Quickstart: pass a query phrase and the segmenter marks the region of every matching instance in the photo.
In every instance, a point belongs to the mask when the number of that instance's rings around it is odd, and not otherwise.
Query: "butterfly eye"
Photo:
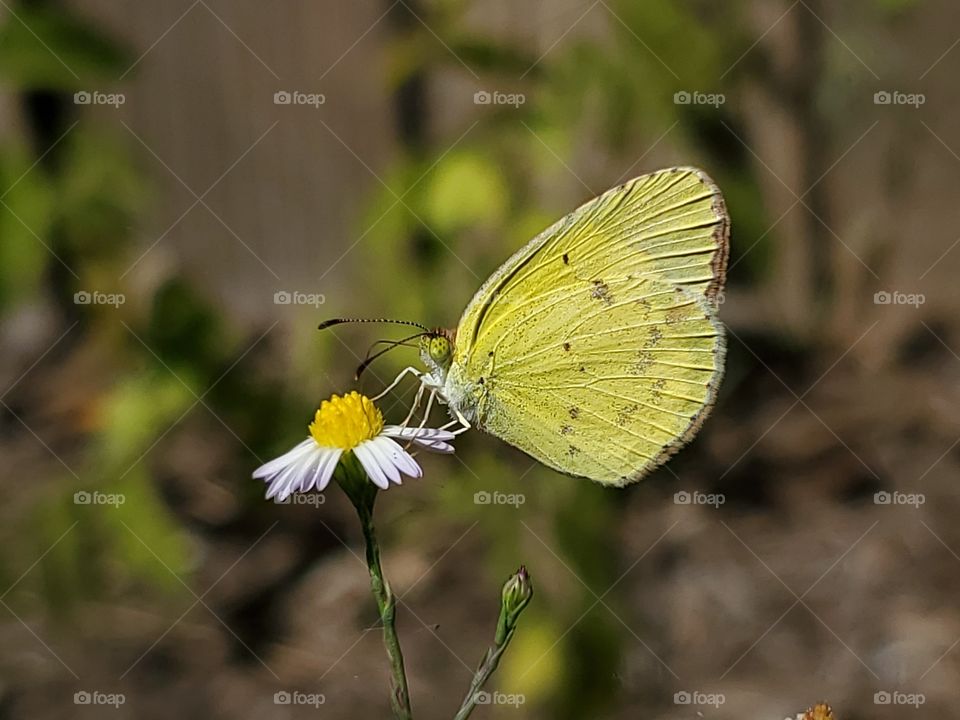
[[[446,366],[452,353],[452,347],[450,342],[446,337],[438,336],[431,339],[429,348],[429,352],[432,360],[442,366]]]

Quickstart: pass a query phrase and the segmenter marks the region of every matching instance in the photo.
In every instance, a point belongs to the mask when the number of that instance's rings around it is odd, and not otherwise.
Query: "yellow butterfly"
[[[461,431],[475,426],[511,444],[556,470],[618,487],[641,479],[677,451],[698,431],[714,402],[722,374],[725,349],[723,329],[716,314],[723,287],[728,253],[729,219],[721,193],[709,177],[699,169],[678,167],[643,175],[601,194],[542,232],[503,264],[481,287],[466,308],[456,329],[420,332],[420,356],[428,372],[407,367],[382,394],[388,392],[407,374],[417,375],[421,383],[407,423],[428,391],[424,422],[436,398],[447,405]]]

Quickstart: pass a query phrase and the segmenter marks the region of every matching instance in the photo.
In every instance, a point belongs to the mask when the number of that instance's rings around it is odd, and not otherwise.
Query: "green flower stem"
[[[356,458],[350,453],[341,461],[335,476],[355,507],[362,527],[366,548],[366,560],[370,576],[371,590],[377,605],[383,628],[383,639],[391,669],[391,704],[396,720],[412,720],[412,715],[403,658],[395,623],[396,615],[396,599],[385,576],[381,565],[380,548],[374,525],[373,512],[377,489],[369,480]]]
[[[360,517],[366,544],[366,558],[371,580],[371,589],[376,601],[383,626],[384,643],[391,668],[391,699],[394,715],[399,720],[412,720],[412,715],[402,653],[395,625],[396,609],[396,599],[383,573],[380,558],[380,550],[371,513],[361,513]]]
[[[467,694],[454,720],[466,720],[476,707],[478,695],[484,685],[497,668],[501,658],[514,634],[511,630],[504,639],[503,644],[499,645],[495,644],[488,648],[484,657],[474,676]]]
[[[520,615],[532,598],[533,590],[528,573],[523,566],[504,584],[501,596],[501,607],[494,642],[487,650],[475,674],[468,691],[454,720],[467,720],[477,705],[478,695],[487,681],[496,670],[502,657],[514,635]]]

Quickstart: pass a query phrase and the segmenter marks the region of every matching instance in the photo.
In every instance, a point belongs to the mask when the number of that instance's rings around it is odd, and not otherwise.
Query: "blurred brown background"
[[[0,3],[0,389],[4,474],[0,556],[0,718],[387,718],[387,671],[353,512],[336,489],[320,505],[272,505],[250,471],[299,440],[319,399],[352,387],[353,370],[372,340],[400,335],[367,325],[319,335],[317,321],[339,315],[384,315],[450,326],[482,280],[527,239],[578,204],[628,177],[676,163],[706,168],[725,192],[733,222],[730,276],[721,315],[729,329],[729,359],[719,404],[694,444],[643,484],[620,491],[558,476],[492,438],[470,433],[453,458],[425,458],[425,477],[381,496],[378,513],[386,570],[401,600],[399,622],[417,718],[451,718],[494,628],[500,582],[524,562],[538,591],[490,689],[515,700],[478,708],[476,718],[782,718],[828,698],[842,718],[959,717],[960,572],[957,473],[960,456],[960,237],[957,202],[960,11],[948,0],[593,2],[428,1],[332,2],[10,0]],[[373,368],[361,387],[372,394],[415,356],[401,349]],[[389,421],[402,417],[410,386],[390,403]],[[298,691],[316,705],[278,703],[275,694]],[[494,492],[522,496],[522,505],[483,503]]]

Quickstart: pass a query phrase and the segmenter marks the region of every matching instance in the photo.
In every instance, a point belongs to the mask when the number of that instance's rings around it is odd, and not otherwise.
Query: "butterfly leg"
[[[463,432],[472,427],[468,421],[461,416],[450,421],[437,429],[442,430],[447,430],[455,426],[459,426],[460,429],[453,432],[458,433]],[[456,411],[453,411],[459,416],[461,414]]]
[[[424,428],[429,418],[433,405],[438,393],[437,389],[432,389],[428,397],[427,404],[420,424],[416,429],[414,435],[407,444],[405,449],[408,449],[413,442],[413,438],[417,437]],[[423,390],[425,386],[421,386],[421,394]],[[403,428],[407,427],[405,422]]]
[[[400,372],[392,383],[379,394],[370,399],[374,401],[378,400],[386,395],[397,386],[406,375],[411,374],[418,378],[422,375],[422,372],[416,368],[410,366]]]
[[[408,414],[402,423],[401,428],[407,428],[421,402],[426,385],[420,384]]]
[[[468,430],[472,429],[470,422],[465,419],[461,412],[458,409],[454,408],[453,409],[456,416],[456,421],[461,426],[456,430],[452,431],[454,435],[462,434]]]

